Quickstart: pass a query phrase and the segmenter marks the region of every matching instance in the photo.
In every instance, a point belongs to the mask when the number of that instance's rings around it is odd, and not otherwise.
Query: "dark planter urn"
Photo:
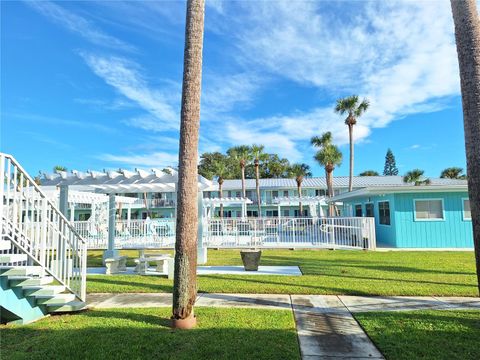
[[[241,256],[245,271],[258,271],[261,255],[262,254],[261,250],[242,250],[241,252]]]

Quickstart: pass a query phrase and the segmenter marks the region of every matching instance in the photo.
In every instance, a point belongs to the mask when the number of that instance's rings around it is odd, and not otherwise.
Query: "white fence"
[[[333,217],[331,218],[262,218],[236,219],[232,218],[224,219],[213,219],[209,221],[207,229],[204,229],[203,243],[208,247],[231,248],[296,248],[300,247],[311,248],[348,248],[375,249],[374,218],[347,218]]]
[[[115,232],[115,248],[119,249],[136,248],[173,248],[175,243],[175,219],[136,220],[120,220],[116,221]],[[90,249],[100,249],[107,248],[108,242],[108,228],[107,224],[98,224],[88,221],[78,221],[73,223],[75,228],[87,242]]]
[[[203,246],[213,248],[334,248],[357,249],[375,249],[376,245],[374,218],[358,217],[304,218],[284,218],[271,217],[267,218],[222,218],[204,219],[203,230]],[[115,248],[132,248],[173,248],[175,243],[175,219],[155,219],[153,220],[122,220],[116,222]],[[74,223],[75,228],[88,243],[88,248],[106,248],[108,241],[108,231],[106,224],[100,225],[85,221]]]

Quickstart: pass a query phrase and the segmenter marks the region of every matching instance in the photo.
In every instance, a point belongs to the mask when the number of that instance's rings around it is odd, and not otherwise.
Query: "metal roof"
[[[417,186],[410,184],[404,184],[396,186],[389,186],[367,187],[352,191],[339,194],[327,200],[330,202],[345,201],[343,200],[358,198],[371,195],[380,195],[390,193],[404,193],[427,192],[456,191],[467,191],[468,189],[467,182],[463,180],[461,181],[434,181],[431,178],[432,182],[428,185],[421,185]],[[436,180],[448,180],[446,179],[435,179]]]
[[[403,176],[355,176],[353,179],[353,188],[389,186],[404,186]],[[265,189],[272,188],[270,189],[295,188],[296,190],[297,185],[295,179],[291,178],[287,179],[283,178],[271,178],[269,179],[260,179],[260,188]],[[302,188],[327,189],[325,177],[313,177],[311,178],[305,178],[302,183]],[[431,185],[467,185],[466,180],[457,180],[449,179],[431,178]],[[240,179],[224,180],[223,186],[223,190],[239,190],[242,188]],[[333,176],[333,188],[348,188],[349,176],[341,176],[337,177]],[[246,179],[246,189],[251,190],[256,188],[255,179]],[[218,183],[213,182],[211,186],[205,190],[214,191],[218,190]]]

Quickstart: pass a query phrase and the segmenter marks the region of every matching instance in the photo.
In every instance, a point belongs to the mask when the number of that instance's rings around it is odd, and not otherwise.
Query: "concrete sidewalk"
[[[301,351],[302,359],[306,360],[323,359],[385,359],[357,322],[351,313],[373,311],[396,311],[419,310],[480,309],[480,298],[444,297],[379,297],[323,295],[293,295],[241,294],[200,293],[197,298],[196,306],[215,307],[243,307],[293,311]],[[172,295],[164,293],[140,293],[136,294],[90,294],[87,298],[87,307],[92,308],[147,307],[170,307],[172,303]]]
[[[196,306],[225,307],[246,307],[276,309],[286,309],[291,310],[295,301],[293,300],[299,297],[308,298],[314,308],[332,311],[339,307],[344,307],[351,313],[371,311],[394,311],[440,309],[480,309],[480,298],[476,297],[415,297],[411,296],[373,297],[362,296],[324,295],[246,294],[198,293]],[[118,294],[104,293],[87,294],[87,307],[92,308],[144,307],[169,307],[172,303],[172,293],[122,293]]]

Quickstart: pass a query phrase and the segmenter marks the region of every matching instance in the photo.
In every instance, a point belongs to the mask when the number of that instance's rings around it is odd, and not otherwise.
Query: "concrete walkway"
[[[200,293],[197,298],[196,306],[215,307],[243,307],[293,311],[297,329],[302,358],[306,360],[323,359],[383,359],[382,355],[362,329],[351,313],[373,311],[440,310],[457,309],[475,309],[480,310],[480,298],[469,297],[377,297],[322,295],[289,295]],[[87,298],[87,304],[89,308],[148,307],[170,307],[172,303],[172,295],[164,293],[145,293],[131,294],[89,294]]]

